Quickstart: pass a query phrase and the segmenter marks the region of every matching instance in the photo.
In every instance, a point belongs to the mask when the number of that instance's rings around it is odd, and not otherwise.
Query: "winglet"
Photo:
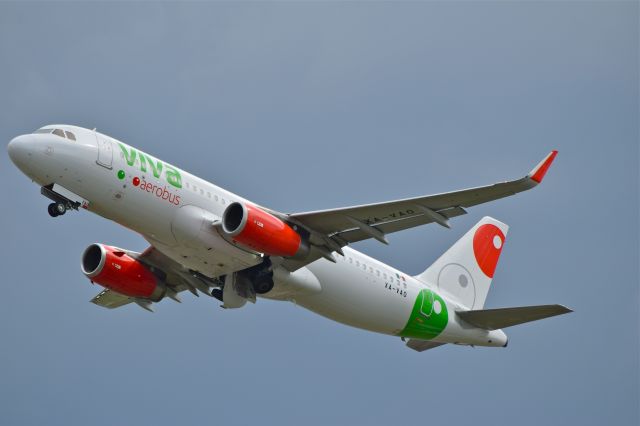
[[[546,156],[528,175],[529,178],[537,183],[541,183],[544,177],[555,158],[558,152],[557,150],[554,150]]]

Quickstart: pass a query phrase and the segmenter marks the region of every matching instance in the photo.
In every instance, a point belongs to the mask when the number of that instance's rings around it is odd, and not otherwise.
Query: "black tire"
[[[58,212],[57,214],[56,203],[52,203],[48,205],[48,212],[51,217],[55,217],[59,216]]]
[[[253,287],[256,293],[259,294],[265,294],[272,290],[274,285],[273,281],[270,277],[266,277],[264,278],[263,278],[253,282]]]
[[[223,302],[223,292],[221,289],[215,288],[211,291],[211,296],[212,296],[222,302]]]

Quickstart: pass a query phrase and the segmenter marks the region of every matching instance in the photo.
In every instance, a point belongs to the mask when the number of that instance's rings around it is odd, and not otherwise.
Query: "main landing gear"
[[[232,280],[227,280],[225,275],[218,279],[220,287],[214,288],[210,291],[210,295],[215,298],[224,303],[224,307],[241,307],[246,302],[242,302],[239,306],[227,306],[224,300],[224,296],[226,287],[232,285],[235,294],[241,298],[255,303],[255,296],[265,294],[272,290],[274,286],[273,275],[273,267],[270,258],[266,256],[261,264],[233,273],[234,275]],[[223,281],[225,284],[221,285]]]

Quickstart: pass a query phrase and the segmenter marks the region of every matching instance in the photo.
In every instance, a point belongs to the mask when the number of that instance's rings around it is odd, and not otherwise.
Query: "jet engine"
[[[93,282],[121,294],[131,297],[159,301],[166,294],[166,288],[162,280],[145,265],[121,249],[101,244],[92,244],[83,252],[81,263],[82,272]]]
[[[305,257],[309,250],[308,241],[289,225],[278,218],[253,205],[234,202],[227,207],[223,214],[222,221],[222,228],[225,236],[233,241],[233,242],[269,256],[296,257]]]

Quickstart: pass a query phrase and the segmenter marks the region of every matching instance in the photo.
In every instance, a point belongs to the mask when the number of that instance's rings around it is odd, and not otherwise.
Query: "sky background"
[[[340,424],[520,424],[637,425],[639,421],[638,32],[638,3],[629,2],[283,3],[91,3],[0,3],[0,140],[6,141],[49,123],[69,123],[100,130],[263,205],[285,212],[315,210],[447,191],[521,177],[553,148],[561,152],[542,185],[531,192],[470,209],[469,214],[454,220],[452,231],[433,225],[391,235],[388,248],[374,241],[354,246],[410,274],[420,273],[482,216],[492,215],[512,227],[485,307],[562,303],[576,310],[573,314],[508,329],[508,349],[447,346],[422,353],[411,351],[397,338],[346,327],[284,302],[263,301],[236,311],[221,310],[215,299],[186,295],[182,304],[164,300],[153,315],[133,305],[110,312],[87,302],[100,291],[79,272],[80,254],[89,243],[104,242],[142,252],[146,241],[114,223],[85,212],[52,219],[46,213],[47,201],[5,154],[0,156],[0,178],[5,184],[1,226],[0,369],[0,425],[137,424]]]

